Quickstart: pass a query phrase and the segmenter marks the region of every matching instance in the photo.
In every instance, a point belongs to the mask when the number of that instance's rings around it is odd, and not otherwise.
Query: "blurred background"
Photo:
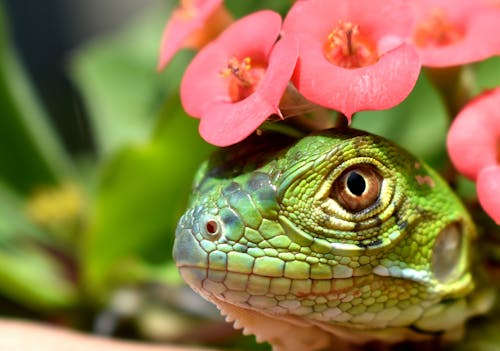
[[[176,222],[188,196],[192,174],[210,149],[197,135],[196,122],[184,116],[178,102],[177,87],[180,74],[156,73],[156,57],[162,30],[174,2],[153,0],[73,1],[58,0],[38,1],[1,0],[0,9],[0,315],[33,319],[101,334],[173,342],[197,342],[226,340],[228,335],[236,336],[231,327],[222,322],[218,312],[184,287],[171,260],[171,250]],[[201,328],[198,338],[191,330],[206,322],[214,327]],[[186,57],[175,65],[186,65]]]
[[[87,116],[78,94],[68,75],[68,66],[72,52],[82,44],[117,29],[136,16],[138,12],[143,12],[147,9],[165,2],[157,0],[112,0],[108,1],[86,0],[82,1],[50,0],[42,2],[23,0],[3,0],[11,36],[21,60],[37,93],[68,149],[75,152],[92,150],[93,140],[88,128]]]
[[[159,43],[166,20],[177,2],[172,0],[47,0],[42,2],[25,0],[0,0],[0,316],[30,319],[99,334],[160,342],[198,344],[265,350],[269,346],[256,344],[253,337],[243,337],[221,318],[217,310],[188,289],[178,276],[171,254],[176,222],[186,206],[192,178],[197,167],[213,148],[198,137],[196,120],[186,116],[179,103],[178,88],[182,73],[193,54],[187,50],[180,52],[165,71],[158,73],[156,69]],[[386,136],[399,143],[440,170],[447,168],[444,144],[448,122],[445,109],[436,92],[423,74],[414,91],[404,103],[389,111],[359,113],[353,126]],[[498,350],[496,331],[500,327],[499,320],[484,319],[477,322],[471,338],[460,345],[460,350]],[[480,90],[500,84],[500,59],[496,57],[473,67]],[[290,0],[258,0],[246,2],[232,0],[226,4],[237,17],[264,6],[285,13]],[[472,184],[460,179],[459,190],[466,199],[475,197]]]

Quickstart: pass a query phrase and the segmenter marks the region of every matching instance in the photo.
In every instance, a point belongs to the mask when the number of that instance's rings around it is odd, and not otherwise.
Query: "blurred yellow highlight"
[[[26,208],[28,216],[36,223],[58,236],[67,238],[72,236],[80,229],[82,224],[86,206],[86,201],[83,190],[80,186],[74,183],[69,182],[55,187],[46,187],[37,189],[28,199]]]

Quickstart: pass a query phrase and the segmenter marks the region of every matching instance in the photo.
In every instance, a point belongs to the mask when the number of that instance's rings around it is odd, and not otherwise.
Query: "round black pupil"
[[[355,195],[357,196],[361,196],[364,192],[366,188],[366,184],[364,178],[359,174],[353,171],[348,174],[347,181],[347,186],[350,192]]]

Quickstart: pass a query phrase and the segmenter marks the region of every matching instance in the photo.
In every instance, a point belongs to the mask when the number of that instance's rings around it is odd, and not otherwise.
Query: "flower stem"
[[[451,122],[458,113],[475,94],[477,89],[476,85],[475,76],[470,66],[453,66],[455,67],[435,68],[426,68],[426,73],[430,81],[436,88],[443,99]]]

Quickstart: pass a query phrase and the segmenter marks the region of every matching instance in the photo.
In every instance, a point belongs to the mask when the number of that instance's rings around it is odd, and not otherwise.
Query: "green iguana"
[[[275,135],[265,135],[216,152],[201,167],[196,176],[190,207],[179,222],[174,249],[174,257],[184,280],[202,296],[213,303],[239,328],[256,335],[258,341],[269,341],[275,350],[312,350],[337,349],[346,344],[362,344],[377,340],[392,343],[408,340],[416,341],[439,337],[447,341],[459,338],[465,322],[469,317],[486,312],[491,304],[491,293],[477,283],[473,271],[473,242],[476,235],[474,224],[462,204],[437,173],[402,149],[383,138],[352,129],[332,129],[297,139]]]

